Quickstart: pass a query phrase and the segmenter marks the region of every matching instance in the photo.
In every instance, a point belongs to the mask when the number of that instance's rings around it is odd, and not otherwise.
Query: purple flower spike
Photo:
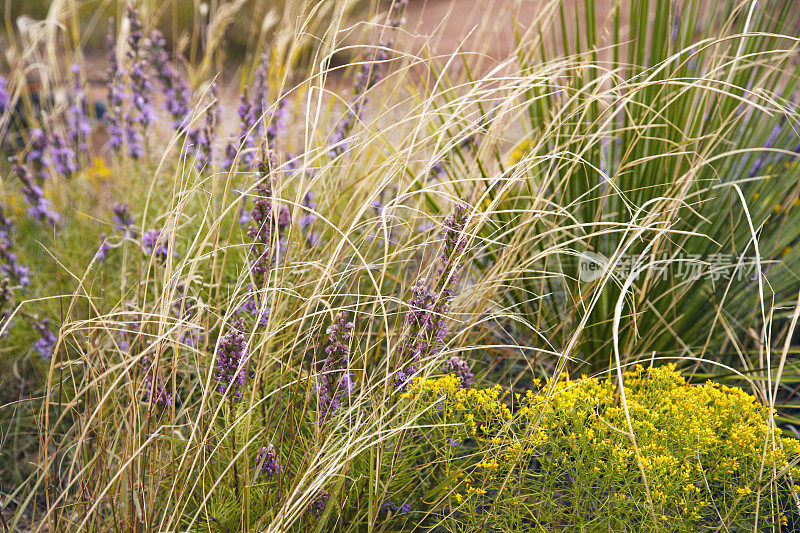
[[[151,40],[152,62],[158,79],[161,85],[164,96],[164,106],[173,119],[173,127],[177,130],[182,130],[188,125],[191,112],[190,100],[191,92],[185,79],[174,66],[167,51],[167,42],[162,32],[156,29],[151,33],[150,42]]]
[[[256,288],[265,287],[269,272],[273,264],[279,264],[282,256],[281,235],[291,222],[290,212],[285,207],[275,205],[272,189],[272,178],[271,171],[275,161],[270,161],[271,155],[259,163],[259,170],[262,177],[255,189],[256,196],[253,202],[253,208],[250,213],[250,224],[246,230],[247,234],[253,241],[248,250],[250,261],[251,271],[256,283]],[[277,230],[277,235],[272,234]]]
[[[344,398],[350,395],[353,389],[353,381],[347,370],[349,363],[350,343],[354,327],[353,323],[348,321],[347,313],[342,311],[337,314],[334,322],[327,330],[329,343],[325,350],[327,356],[323,364],[317,389],[319,400],[319,406],[318,423],[322,426],[331,414],[339,409]]]
[[[6,280],[11,284],[15,284],[21,287],[27,286],[30,281],[29,277],[30,273],[29,269],[19,264],[16,254],[13,251],[13,245],[11,237],[13,229],[12,221],[5,215],[2,207],[0,204],[0,277]],[[8,296],[7,292],[11,290],[7,286],[7,290],[3,291],[3,296]]]
[[[67,128],[69,141],[77,159],[88,150],[88,140],[92,132],[86,112],[88,107],[86,95],[81,82],[80,71],[80,66],[74,63],[71,67],[71,72],[73,83],[71,101],[67,114]]]
[[[141,248],[146,255],[151,255],[159,259],[163,260],[167,258],[171,255],[176,258],[178,255],[174,249],[170,255],[169,248],[169,236],[161,230],[157,229],[149,230],[143,233],[141,243]]]
[[[128,47],[127,56],[130,61],[130,75],[132,94],[132,100],[134,111],[128,116],[131,122],[139,124],[145,129],[150,125],[153,115],[150,103],[150,95],[152,88],[146,72],[147,63],[146,58],[147,52],[142,31],[143,26],[138,11],[129,4],[126,9],[126,16],[130,25],[127,41]]]
[[[209,89],[209,95],[211,99],[210,107],[206,110],[204,125],[190,130],[187,135],[187,143],[185,153],[185,157],[195,157],[195,166],[198,171],[210,166],[213,162],[213,147],[215,140],[214,134],[218,120],[217,116],[218,110],[218,104],[216,83],[212,83]]]
[[[112,217],[115,227],[115,231],[122,232],[125,237],[130,237],[135,236],[135,232],[133,229],[134,220],[130,213],[129,206],[126,202],[125,204],[117,202],[112,207]]]
[[[238,319],[231,324],[231,329],[220,338],[216,357],[217,379],[220,383],[218,391],[223,394],[231,392],[233,396],[238,398],[241,394],[239,391],[246,381],[243,366],[248,357],[247,338],[243,329],[244,324],[242,319]]]
[[[406,319],[409,327],[408,331],[398,348],[399,363],[393,375],[394,384],[397,389],[404,389],[418,371],[416,365],[422,358],[436,353],[443,342],[447,331],[446,317],[453,294],[459,268],[458,258],[466,243],[464,232],[468,219],[467,206],[461,202],[457,202],[453,214],[444,219],[443,249],[439,257],[440,263],[433,286],[425,279],[420,279],[411,289],[412,294]]]
[[[344,115],[337,123],[328,140],[330,157],[336,157],[347,151],[350,144],[348,138],[353,127],[362,117],[364,107],[370,99],[364,94],[383,78],[383,66],[388,57],[385,49],[392,45],[391,41],[379,43],[371,58],[360,65],[351,97]],[[407,4],[407,0],[398,0],[393,4],[387,25],[394,28],[401,26],[405,23],[405,19],[400,16],[402,11]]]
[[[475,378],[469,367],[469,364],[461,359],[457,356],[451,356],[442,368],[445,373],[453,373],[462,380],[461,386],[467,388],[474,384]]]
[[[11,98],[8,90],[8,86],[6,78],[0,74],[0,115],[5,114],[10,108],[10,102]]]
[[[45,159],[45,155],[49,145],[47,136],[42,129],[37,128],[30,131],[29,147],[23,161],[25,165],[31,170],[38,185],[42,186],[46,178],[46,173],[47,163]]]
[[[258,452],[256,461],[257,465],[260,465],[261,471],[270,477],[278,473],[282,469],[279,463],[277,450],[273,444],[269,444],[268,446],[260,448]]]
[[[45,318],[32,324],[35,330],[36,330],[40,337],[34,344],[34,348],[44,360],[49,360],[53,355],[58,338],[49,328],[50,321]]]
[[[100,234],[101,243],[94,257],[96,261],[104,263],[106,259],[108,252],[110,248],[105,234]]]
[[[21,184],[21,191],[26,200],[29,205],[28,213],[31,217],[39,222],[54,227],[59,225],[60,221],[60,215],[52,209],[50,202],[46,199],[42,188],[30,175],[28,168],[20,163],[18,158],[14,157],[12,160],[13,173],[19,180]]]
[[[394,513],[407,513],[411,511],[412,507],[406,503],[401,506],[396,505],[392,500],[388,500],[384,502],[381,511],[390,511]]]
[[[325,511],[330,496],[330,492],[324,489],[320,489],[315,496],[313,501],[311,502],[310,509],[313,514],[318,517]]]
[[[74,149],[64,140],[62,136],[58,134],[53,134],[53,146],[52,155],[54,167],[57,173],[68,178],[78,171],[76,154]]]
[[[107,117],[109,133],[109,144],[116,151],[121,150],[124,144],[124,131],[122,126],[123,106],[125,99],[124,71],[118,61],[115,31],[115,21],[113,17],[109,19],[109,27],[106,39],[108,52],[107,82],[108,86],[107,103],[108,110]]]

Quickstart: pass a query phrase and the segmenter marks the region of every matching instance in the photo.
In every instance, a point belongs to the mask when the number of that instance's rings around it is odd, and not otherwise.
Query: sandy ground
[[[405,36],[402,46],[423,57],[438,56],[443,63],[455,52],[464,52],[468,54],[468,62],[474,73],[484,72],[511,54],[515,47],[515,28],[525,31],[533,25],[541,22],[546,13],[545,8],[553,2],[549,0],[411,0],[406,10]],[[87,54],[85,75],[90,82],[90,99],[104,101],[106,93],[105,70],[108,62],[102,49]],[[221,90],[223,131],[234,132],[239,122],[236,113],[238,102],[235,84]],[[574,31],[576,20],[584,19],[584,0],[565,0],[567,7],[565,11],[570,32]],[[596,17],[600,26],[609,15],[613,0],[597,0]],[[94,147],[104,146],[107,139],[102,128],[97,134]],[[337,77],[333,75],[329,81],[333,90],[339,90]],[[458,71],[463,68],[463,60],[457,60],[451,68]],[[156,105],[160,110],[163,104],[157,101]],[[230,79],[234,76],[223,76]]]
[[[513,51],[515,44],[515,23],[524,29],[530,28],[532,23],[544,15],[547,6],[553,2],[545,0],[411,0],[406,12],[407,28],[411,33],[426,36],[431,44],[433,53],[447,55],[455,51],[480,52],[491,59],[497,60],[505,57]],[[565,0],[565,13],[569,32],[573,34],[576,20],[584,19],[584,0]],[[596,0],[596,17],[599,25],[610,15],[613,0]]]

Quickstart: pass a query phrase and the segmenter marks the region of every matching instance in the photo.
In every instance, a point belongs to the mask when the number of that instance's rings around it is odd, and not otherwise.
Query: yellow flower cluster
[[[497,386],[486,389],[462,389],[454,376],[417,381],[405,397],[426,404],[437,403],[435,412],[445,429],[459,428],[475,445],[457,458],[463,477],[454,496],[459,506],[474,505],[487,491],[500,508],[530,508],[531,519],[549,529],[596,523],[599,530],[614,530],[635,524],[656,524],[660,530],[695,531],[718,522],[721,515],[733,529],[753,524],[776,525],[787,520],[780,509],[756,501],[789,502],[782,494],[800,490],[800,468],[783,475],[788,465],[800,455],[800,442],[784,435],[773,424],[774,413],[742,389],[709,382],[699,385],[688,384],[672,364],[654,369],[639,366],[624,374],[625,404],[614,380],[590,378],[549,383],[538,390],[515,395],[513,415],[505,391]],[[599,521],[596,509],[604,509]]]

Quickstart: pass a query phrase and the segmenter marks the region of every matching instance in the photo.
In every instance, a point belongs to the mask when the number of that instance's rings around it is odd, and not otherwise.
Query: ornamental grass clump
[[[454,519],[495,527],[533,527],[548,530],[619,531],[634,527],[638,531],[701,531],[724,523],[734,531],[781,527],[787,523],[786,513],[792,509],[799,470],[791,468],[800,460],[800,444],[775,426],[770,409],[742,389],[709,382],[698,385],[688,384],[673,364],[648,368],[639,365],[624,374],[625,402],[614,380],[593,378],[548,383],[539,390],[511,396],[498,387],[478,390],[461,389],[452,374],[435,380],[418,380],[406,396],[406,401],[440,403],[442,410],[429,410],[434,428],[463,443],[451,458],[456,474],[440,503],[442,512]]]
[[[725,531],[798,530],[796,487],[799,365],[796,358],[800,317],[800,150],[798,2],[635,0],[631,2],[561,2],[481,2],[480,21],[448,52],[453,22],[443,17],[440,32],[428,33],[425,6],[451,1],[153,2],[126,0],[99,2],[51,1],[46,20],[7,20],[0,64],[0,433],[0,523],[9,531],[314,531]],[[621,371],[651,356],[692,370],[690,385],[669,367]],[[89,33],[112,13],[105,57]],[[583,272],[590,251],[604,268]]]

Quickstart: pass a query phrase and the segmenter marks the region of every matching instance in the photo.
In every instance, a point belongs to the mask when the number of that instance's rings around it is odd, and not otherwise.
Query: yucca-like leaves
[[[618,338],[622,359],[647,357],[652,351],[662,355],[705,357],[738,365],[743,352],[747,367],[763,367],[766,339],[767,324],[783,324],[781,307],[793,305],[797,294],[796,262],[797,148],[795,89],[797,42],[790,27],[798,8],[787,1],[773,4],[686,2],[636,2],[599,15],[587,0],[583,19],[572,29],[558,4],[542,16],[550,21],[530,41],[521,36],[518,51],[521,63],[514,109],[507,100],[501,118],[485,113],[494,123],[476,157],[464,166],[485,173],[485,193],[497,229],[489,234],[487,271],[507,277],[510,287],[500,291],[505,302],[532,326],[526,344],[572,357],[572,368],[602,369],[612,362],[613,317],[623,283],[635,263],[642,270],[625,294]],[[579,279],[579,255],[586,251],[599,253],[615,263],[614,277],[588,283]],[[512,116],[523,124],[523,138],[510,148],[491,136],[507,126]],[[746,276],[731,275],[740,260]],[[628,15],[628,28],[624,37],[620,32]]]

